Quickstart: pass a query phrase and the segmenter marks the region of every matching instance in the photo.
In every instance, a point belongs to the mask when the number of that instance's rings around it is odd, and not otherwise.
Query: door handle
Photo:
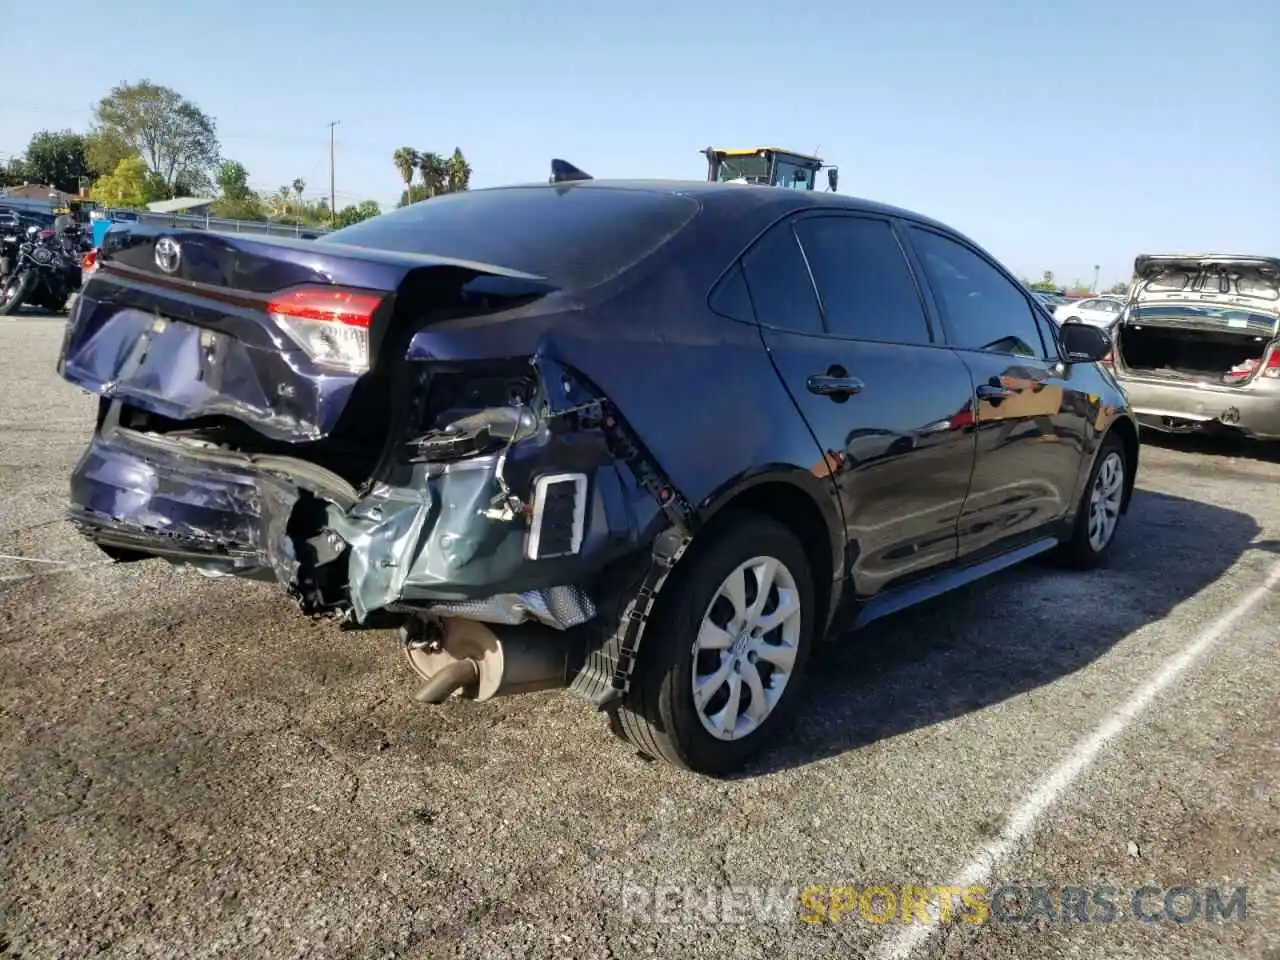
[[[976,389],[977,397],[981,400],[986,400],[994,403],[998,403],[1002,400],[1014,395],[1018,391],[999,385],[987,383],[978,385]]]
[[[863,382],[856,378],[829,374],[821,375],[809,375],[807,382],[807,389],[814,394],[843,398],[859,393],[864,387]]]

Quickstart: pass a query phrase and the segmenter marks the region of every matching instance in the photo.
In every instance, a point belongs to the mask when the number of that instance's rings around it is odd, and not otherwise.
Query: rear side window
[[[725,317],[745,322],[754,322],[754,312],[741,263],[735,263],[729,271],[714,289],[709,299],[710,308]]]
[[[764,325],[807,334],[821,334],[823,330],[822,319],[814,287],[790,221],[785,221],[774,226],[759,239],[742,258],[743,269],[758,322]]]
[[[828,334],[844,338],[895,343],[926,344],[931,342],[929,326],[910,268],[888,221],[850,216],[827,216],[802,219],[795,228],[818,291]]]
[[[608,281],[658,250],[691,221],[701,207],[693,198],[669,192],[562,184],[477,190],[434,197],[320,237],[315,243],[342,243],[407,253],[436,255],[491,264],[543,277],[566,289],[587,289]]]

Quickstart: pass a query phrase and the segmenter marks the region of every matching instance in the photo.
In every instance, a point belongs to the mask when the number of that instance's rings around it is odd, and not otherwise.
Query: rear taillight
[[[84,254],[82,261],[82,269],[87,272],[92,271],[97,265],[97,250],[92,250]]]
[[[1261,373],[1262,376],[1273,379],[1280,379],[1280,344],[1272,347],[1271,353],[1267,362]]]
[[[277,322],[285,333],[317,364],[354,372],[363,372],[369,370],[369,329],[372,317],[386,295],[381,293],[320,285],[307,285],[288,289],[273,295],[267,306],[267,311]]]

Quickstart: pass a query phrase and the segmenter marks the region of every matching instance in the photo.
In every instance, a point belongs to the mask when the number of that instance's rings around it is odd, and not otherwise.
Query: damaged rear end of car
[[[400,626],[410,662],[427,682],[418,699],[437,703],[456,693],[481,698],[566,684],[580,673],[589,646],[581,629],[648,575],[659,534],[679,528],[684,506],[620,413],[585,374],[560,357],[555,329],[589,312],[582,291],[622,271],[688,221],[697,205],[676,203],[640,222],[631,244],[548,271],[468,258],[445,205],[435,225],[440,249],[463,248],[460,258],[413,252],[414,215],[339,232],[319,241],[295,241],[137,227],[111,236],[68,324],[58,370],[66,380],[101,396],[96,430],[71,480],[71,520],[117,562],[159,557],[204,573],[278,581],[309,615],[339,618],[348,628]],[[488,252],[521,244],[499,237],[481,245]]]
[[[1143,426],[1166,432],[1227,430],[1261,438],[1280,438],[1280,258],[1235,255],[1143,255],[1134,262],[1136,279],[1130,299],[1115,328],[1114,368]]]

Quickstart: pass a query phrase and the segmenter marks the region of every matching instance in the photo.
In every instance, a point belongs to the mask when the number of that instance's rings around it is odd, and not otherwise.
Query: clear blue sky
[[[340,204],[370,197],[389,205],[399,194],[391,153],[401,144],[446,153],[460,145],[475,169],[473,186],[546,180],[551,156],[565,157],[597,176],[703,177],[703,146],[775,144],[819,153],[841,167],[841,191],[894,203],[937,217],[966,232],[1020,273],[1090,281],[1097,262],[1105,284],[1127,276],[1137,252],[1212,249],[1280,255],[1280,1],[1242,0],[1217,5],[1169,0],[1077,0],[1067,3],[923,0],[896,3],[660,0],[564,4],[537,0],[482,0],[463,4],[222,1],[211,5],[123,0],[45,3],[10,1],[0,19],[0,61],[10,68],[0,98],[0,154],[18,153],[39,128],[87,128],[93,104],[115,83],[145,78],[174,87],[217,119],[225,156],[245,163],[254,186],[271,190],[301,175],[312,194],[328,193],[328,121],[337,119],[337,190]]]

